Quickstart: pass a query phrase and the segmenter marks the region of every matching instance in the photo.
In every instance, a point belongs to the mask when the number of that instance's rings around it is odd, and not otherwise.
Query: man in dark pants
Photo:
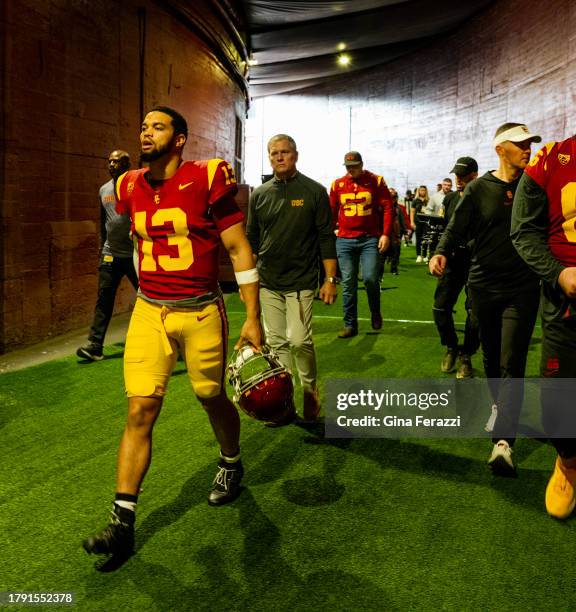
[[[498,170],[488,172],[467,186],[447,228],[429,265],[430,272],[437,276],[443,274],[450,251],[461,243],[473,240],[468,285],[472,308],[479,325],[485,372],[497,414],[493,428],[493,450],[488,462],[496,475],[515,475],[512,451],[524,393],[523,380],[530,341],[537,314],[539,299],[539,279],[520,257],[512,244],[510,233],[513,196],[522,172],[529,162],[531,142],[540,142],[540,137],[532,134],[524,124],[506,123],[497,129],[493,142],[499,161]]]
[[[130,236],[130,219],[128,215],[119,215],[115,210],[115,186],[117,178],[130,168],[130,157],[125,151],[116,150],[109,154],[108,167],[112,179],[100,187],[99,196],[102,208],[101,213],[101,240],[103,245],[98,273],[98,294],[93,321],[87,344],[79,348],[76,353],[78,357],[87,360],[98,361],[103,359],[103,347],[105,335],[112,315],[117,290],[123,277],[126,276],[136,290],[138,286],[138,280],[133,261],[133,245]]]
[[[543,337],[541,371],[543,377],[549,378],[552,385],[543,385],[541,392],[542,416],[543,425],[558,453],[554,470],[547,487],[545,500],[547,513],[562,520],[570,515],[575,505],[576,467],[576,443],[574,428],[574,397],[551,379],[576,378],[576,233],[574,222],[576,215],[576,136],[561,142],[551,142],[541,149],[527,167],[521,179],[515,196],[512,217],[512,240],[519,254],[542,280],[542,306],[541,310]]]
[[[379,279],[381,283],[384,271],[384,267],[386,260],[390,260],[390,271],[392,275],[399,275],[399,264],[402,244],[404,236],[408,233],[408,229],[403,211],[400,207],[398,200],[398,193],[394,188],[390,188],[389,191],[392,198],[393,210],[393,220],[392,229],[390,237],[390,246],[387,251],[383,253],[379,253],[380,266],[379,267]]]
[[[477,350],[480,344],[478,327],[476,319],[471,311],[468,296],[466,300],[466,318],[464,336],[464,342],[460,350],[454,323],[453,310],[459,296],[467,281],[470,262],[470,254],[467,244],[462,244],[453,249],[448,258],[448,262],[443,275],[439,278],[434,297],[433,314],[442,345],[447,349],[441,364],[441,371],[447,373],[453,371],[458,358],[459,366],[456,374],[456,378],[469,378],[473,376],[471,357]],[[451,172],[455,174],[457,191],[448,193],[443,201],[445,212],[446,223],[448,224],[467,184],[478,177],[478,164],[472,157],[461,157],[456,162]]]
[[[422,251],[422,241],[425,229],[425,225],[419,221],[418,215],[423,213],[423,211],[429,200],[427,186],[422,185],[417,188],[414,199],[412,200],[410,210],[410,223],[414,230],[416,253],[416,263],[420,263],[423,262]]]

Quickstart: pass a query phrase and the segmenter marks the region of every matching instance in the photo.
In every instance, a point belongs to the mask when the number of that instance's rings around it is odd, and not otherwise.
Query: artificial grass
[[[122,386],[122,345],[106,347],[107,360],[82,366],[72,357],[0,376],[1,434],[0,527],[3,537],[0,591],[75,591],[78,610],[492,610],[568,610],[576,608],[576,591],[569,571],[573,550],[574,519],[561,523],[548,518],[543,507],[544,488],[555,457],[552,447],[535,440],[520,440],[514,455],[519,467],[518,480],[493,479],[485,463],[491,446],[487,440],[444,440],[324,439],[321,426],[269,429],[242,415],[242,444],[246,489],[233,505],[210,509],[205,498],[216,468],[217,448],[206,418],[190,390],[188,379],[179,362],[154,434],[154,458],[138,505],[137,554],[114,574],[97,573],[79,544],[82,538],[104,524],[114,489],[115,456],[126,412]],[[431,302],[435,281],[413,262],[413,248],[403,249],[399,277],[385,275],[382,295],[383,331],[371,332],[364,294],[360,294],[362,320],[358,337],[346,341],[335,338],[341,323],[341,301],[330,307],[315,303],[314,333],[321,377],[437,377],[443,352],[432,323],[404,323],[397,320],[431,321]],[[242,321],[240,300],[232,295],[228,301],[232,342]],[[531,345],[527,375],[538,375],[539,328]],[[464,320],[461,305],[455,319]]]

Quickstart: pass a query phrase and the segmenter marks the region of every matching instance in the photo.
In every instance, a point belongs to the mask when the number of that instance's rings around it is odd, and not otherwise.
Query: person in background
[[[398,202],[398,193],[394,188],[390,188],[390,193],[392,197],[393,207],[393,228],[391,233],[390,246],[386,252],[380,254],[381,261],[380,278],[381,279],[384,272],[384,267],[386,260],[390,261],[390,271],[392,275],[399,275],[399,265],[401,250],[401,245],[404,237],[408,232],[405,218],[405,214]]]
[[[424,232],[422,243],[422,256],[424,262],[428,262],[430,257],[432,256],[436,248],[440,232],[446,227],[443,222],[444,214],[444,198],[450,193],[452,193],[452,180],[449,178],[444,178],[441,184],[441,189],[432,195],[428,203],[423,212],[426,216],[434,218],[429,220],[429,223]]]
[[[380,254],[389,249],[394,215],[391,196],[383,177],[364,169],[362,157],[358,151],[350,151],[343,157],[347,174],[333,181],[330,191],[330,204],[337,235],[336,246],[338,261],[342,276],[344,327],[337,336],[344,340],[358,335],[357,297],[359,265],[362,270],[362,277],[366,291],[371,315],[372,329],[379,330],[382,326],[382,318],[380,308],[380,286],[379,282]]]
[[[444,210],[443,203],[445,196],[452,192],[452,181],[449,177],[444,179],[441,184],[441,189],[432,194],[423,212],[425,214],[432,216],[444,216]]]
[[[412,230],[413,229],[410,223],[410,215],[408,210],[411,206],[411,202],[412,198],[409,201],[405,199],[404,203],[400,202],[398,203],[399,209],[402,214],[403,218],[403,223],[405,230],[403,236],[403,240],[402,244],[405,247],[411,244]],[[406,192],[411,194],[411,191]]]
[[[452,250],[447,259],[447,264],[443,274],[438,280],[434,296],[433,313],[434,319],[442,345],[446,347],[446,352],[441,364],[441,371],[446,373],[453,372],[458,360],[457,378],[469,378],[473,376],[471,356],[475,354],[480,345],[478,325],[474,315],[471,311],[468,296],[466,300],[466,318],[463,344],[460,348],[454,322],[453,311],[462,290],[466,286],[470,262],[470,252],[467,244],[463,243]],[[460,157],[456,162],[451,172],[455,174],[457,191],[447,194],[443,201],[445,212],[445,219],[448,224],[456,207],[459,203],[466,186],[478,176],[478,165],[475,159],[468,157]]]
[[[426,226],[418,218],[418,214],[422,214],[429,201],[428,188],[424,185],[422,185],[417,188],[415,197],[412,203],[410,214],[410,225],[414,228],[416,252],[416,263],[421,263],[423,260],[421,249],[422,249],[422,240]]]
[[[409,216],[410,213],[411,205],[414,198],[415,197],[413,192],[409,189],[407,189],[405,193],[405,196],[402,203],[404,206]]]
[[[102,246],[98,271],[98,295],[95,307],[93,321],[88,338],[88,343],[77,349],[76,353],[79,358],[91,361],[99,361],[103,359],[103,347],[106,333],[113,313],[116,294],[122,280],[125,276],[136,290],[138,286],[138,279],[133,260],[134,247],[130,235],[130,217],[125,214],[118,214],[115,209],[116,198],[114,194],[117,178],[130,168],[130,158],[128,153],[122,150],[113,150],[108,157],[108,170],[112,179],[100,187],[99,196],[101,207],[100,233]]]

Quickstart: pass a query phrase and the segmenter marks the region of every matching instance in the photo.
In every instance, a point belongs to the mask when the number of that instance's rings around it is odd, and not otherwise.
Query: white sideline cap
[[[526,125],[518,125],[507,130],[497,135],[493,141],[493,147],[506,141],[517,142],[522,142],[528,140],[539,143],[543,139],[538,135],[532,134]]]

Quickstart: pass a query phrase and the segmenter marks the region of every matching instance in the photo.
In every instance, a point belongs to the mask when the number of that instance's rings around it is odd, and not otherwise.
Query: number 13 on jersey
[[[153,242],[148,232],[147,225],[147,211],[136,212],[134,218],[134,228],[142,240],[141,245],[142,257],[140,265],[141,272],[153,272],[160,268],[166,271],[179,271],[188,269],[194,261],[192,245],[185,211],[179,208],[159,209],[150,216],[149,227],[163,227],[168,223],[172,225],[174,231],[166,234],[166,240],[169,245],[176,247],[178,255],[174,257],[164,254],[155,256],[153,252]]]

